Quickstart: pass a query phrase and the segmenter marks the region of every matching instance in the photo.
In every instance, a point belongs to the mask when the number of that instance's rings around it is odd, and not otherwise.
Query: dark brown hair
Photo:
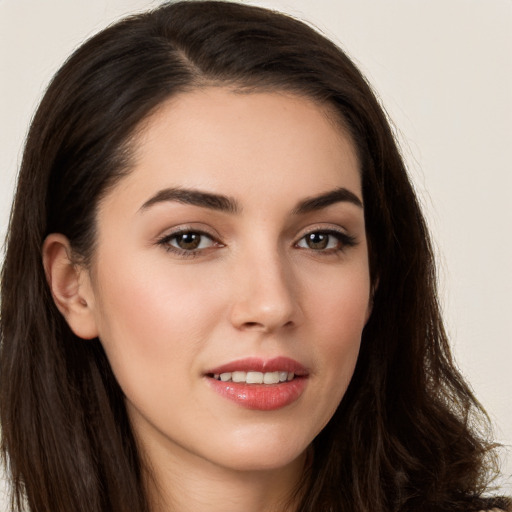
[[[294,92],[335,108],[352,135],[361,162],[366,221],[372,279],[376,290],[372,316],[365,328],[358,363],[348,391],[331,421],[314,441],[314,459],[303,488],[299,512],[356,511],[468,511],[507,505],[502,499],[483,499],[492,467],[492,446],[485,439],[486,416],[453,364],[439,312],[432,250],[425,223],[385,115],[362,75],[340,49],[306,25],[287,16],[259,8],[221,2],[190,1],[167,4],[151,12],[127,18],[94,36],[77,50],[54,77],[33,120],[25,148],[9,229],[1,286],[0,418],[2,427],[2,450],[13,481],[13,510],[26,499],[31,512],[148,512],[140,457],[125,409],[123,394],[114,377],[99,340],[82,341],[73,334],[52,301],[40,258],[44,238],[53,231],[66,235],[75,253],[87,262],[94,251],[96,206],[109,189],[130,170],[130,143],[139,125],[166,99],[181,92],[209,85],[229,85],[239,91],[273,90]]]

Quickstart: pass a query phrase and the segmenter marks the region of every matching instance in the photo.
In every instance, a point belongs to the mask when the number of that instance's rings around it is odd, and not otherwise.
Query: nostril
[[[243,327],[248,328],[259,328],[263,327],[262,324],[261,324],[257,322],[245,322],[243,325]]]
[[[252,330],[265,331],[269,331],[274,329],[270,326],[266,326],[264,323],[252,321],[247,321],[249,322],[245,322],[239,327],[242,329]],[[294,325],[294,321],[287,321],[286,323],[281,326],[281,327],[288,328]]]

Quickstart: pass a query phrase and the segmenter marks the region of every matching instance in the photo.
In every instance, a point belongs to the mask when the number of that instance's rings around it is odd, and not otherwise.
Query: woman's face
[[[332,416],[346,390],[356,364],[362,331],[370,311],[370,286],[367,247],[358,162],[352,142],[324,108],[303,97],[269,92],[242,94],[223,88],[209,88],[180,95],[161,107],[147,122],[135,141],[136,152],[133,170],[102,200],[98,213],[98,245],[89,279],[82,285],[100,338],[115,375],[126,396],[126,404],[137,437],[151,456],[183,463],[207,463],[238,470],[281,468],[296,461]]]

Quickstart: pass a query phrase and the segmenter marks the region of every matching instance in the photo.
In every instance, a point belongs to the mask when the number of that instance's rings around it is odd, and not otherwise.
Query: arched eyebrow
[[[299,215],[322,209],[339,202],[348,202],[357,206],[363,209],[363,203],[355,194],[346,188],[341,187],[331,191],[307,198],[299,202],[299,203],[291,213]]]
[[[177,188],[167,188],[159,191],[141,206],[140,211],[143,211],[158,203],[172,201],[229,213],[234,214],[240,213],[241,207],[235,199],[223,195],[211,193],[193,189]]]
[[[158,203],[173,201],[232,214],[238,214],[243,210],[238,202],[233,198],[224,195],[207,192],[194,189],[178,188],[166,188],[159,191],[144,203],[141,207],[139,211],[143,211]],[[357,206],[363,208],[362,202],[352,191],[342,187],[300,201],[292,211],[292,214],[299,215],[322,209],[339,202],[348,202]]]

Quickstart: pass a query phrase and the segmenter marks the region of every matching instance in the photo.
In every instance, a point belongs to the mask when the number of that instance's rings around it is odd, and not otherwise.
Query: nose
[[[289,263],[275,250],[264,256],[257,257],[253,255],[240,264],[233,281],[233,302],[231,312],[231,321],[234,327],[240,330],[248,330],[266,333],[274,332],[282,328],[290,328],[299,324],[302,314],[298,298],[298,284]]]

